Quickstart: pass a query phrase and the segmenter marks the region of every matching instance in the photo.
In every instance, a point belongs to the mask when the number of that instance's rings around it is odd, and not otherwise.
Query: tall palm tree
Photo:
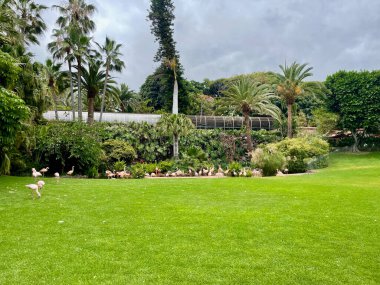
[[[57,20],[57,24],[62,28],[66,28],[69,26],[73,26],[77,29],[83,34],[87,34],[95,29],[95,23],[91,18],[96,11],[96,7],[91,4],[87,4],[85,0],[69,0],[62,5],[53,5],[54,8],[58,9],[60,16]]]
[[[68,40],[72,50],[73,56],[75,57],[77,64],[77,81],[78,87],[77,85],[78,103],[78,118],[79,122],[83,122],[82,113],[82,105],[81,82],[81,78],[82,66],[84,59],[88,54],[90,45],[91,38],[81,33],[81,31],[72,27],[69,31],[69,36]]]
[[[166,135],[173,135],[173,155],[174,159],[179,159],[179,142],[180,136],[184,136],[188,134],[190,130],[194,128],[194,126],[192,122],[189,118],[182,114],[164,114],[159,121],[158,124],[159,129]]]
[[[174,114],[178,114],[178,90],[177,71],[177,62],[176,58],[172,58],[174,59],[166,59],[164,60],[164,64],[171,70],[172,70],[174,77],[173,98],[173,102],[172,113]]]
[[[40,35],[45,31],[47,27],[41,15],[44,10],[49,7],[35,3],[33,0],[11,0],[10,3],[17,16],[18,22],[17,20],[19,32],[20,32],[24,42],[27,44],[39,44],[38,37]]]
[[[315,95],[323,92],[323,84],[316,82],[304,82],[304,78],[305,79],[312,76],[311,69],[312,71],[313,67],[307,67],[307,63],[303,64],[299,64],[294,61],[290,66],[284,65],[285,66],[280,65],[281,73],[276,74],[277,80],[277,84],[276,91],[280,98],[285,102],[287,106],[288,126],[287,134],[290,139],[293,135],[292,118],[292,110],[296,100],[300,96],[306,95],[308,94]]]
[[[70,85],[70,91],[72,111],[72,117],[75,121],[75,101],[73,89],[72,67],[72,63],[74,59],[74,57],[68,36],[68,32],[66,28],[62,28],[58,29],[54,29],[52,36],[54,40],[48,44],[48,48],[54,59],[63,60],[67,62],[68,66]]]
[[[278,120],[281,110],[270,101],[276,97],[270,90],[270,86],[256,82],[247,77],[242,77],[230,86],[227,90],[223,92],[225,96],[222,103],[225,106],[243,114],[247,140],[247,151],[250,153],[253,149],[251,134],[250,115],[253,113],[264,115],[270,115]]]
[[[120,51],[120,50],[122,46],[121,44],[117,44],[116,41],[112,40],[107,37],[104,45],[102,46],[98,44],[97,44],[99,48],[101,53],[104,53],[104,57],[105,63],[104,65],[106,70],[106,76],[104,84],[106,87],[109,76],[109,71],[114,71],[121,72],[125,65],[123,61],[119,58],[123,55]],[[102,99],[101,103],[100,118],[99,120],[101,123],[103,114],[104,108],[105,97],[107,89],[103,87]]]
[[[45,79],[47,83],[48,88],[53,98],[54,103],[55,117],[57,121],[59,119],[58,114],[57,108],[58,102],[58,88],[57,84],[60,79],[63,75],[63,74],[60,70],[62,64],[58,63],[56,65],[52,59],[47,59],[44,67]]]

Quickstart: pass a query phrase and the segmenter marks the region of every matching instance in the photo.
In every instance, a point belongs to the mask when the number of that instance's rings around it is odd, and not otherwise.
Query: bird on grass
[[[42,173],[43,178],[44,176],[44,175],[47,171],[48,173],[49,167],[45,167],[47,168],[43,168],[38,172]]]
[[[37,172],[35,168],[32,168],[32,175],[35,179],[40,176],[41,176],[43,175],[39,172]]]
[[[28,188],[32,190],[32,196],[34,200],[34,192],[37,196],[37,198],[41,198],[41,195],[39,191],[37,190],[39,190],[39,186],[36,184],[27,184],[29,185],[24,185]]]
[[[73,165],[71,170],[67,172],[67,175],[72,176],[74,172],[74,167]]]

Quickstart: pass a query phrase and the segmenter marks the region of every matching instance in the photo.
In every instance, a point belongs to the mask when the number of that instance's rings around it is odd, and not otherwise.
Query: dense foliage
[[[379,131],[380,127],[380,71],[372,71],[374,72],[364,71],[359,72],[353,71],[340,71],[328,77],[326,81],[326,86],[331,90],[331,94],[328,98],[329,107],[331,111],[335,112],[340,114],[340,126],[344,129],[352,132],[355,142],[355,148],[357,148],[358,143],[357,130],[360,128],[364,129],[364,132],[375,132]]]

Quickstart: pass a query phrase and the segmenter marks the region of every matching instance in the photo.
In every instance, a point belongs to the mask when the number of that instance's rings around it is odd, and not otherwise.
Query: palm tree
[[[180,137],[188,134],[190,130],[194,128],[194,126],[192,122],[189,118],[182,114],[164,114],[159,121],[158,124],[159,129],[166,135],[173,135],[173,155],[174,159],[179,159],[179,141]]]
[[[58,88],[57,84],[60,79],[63,75],[63,74],[60,70],[62,64],[58,63],[56,65],[52,59],[47,59],[44,67],[45,79],[50,92],[53,98],[54,103],[55,117],[57,121],[59,119],[58,114],[57,108],[58,102]]]
[[[95,24],[93,20],[92,22],[91,16],[95,13],[96,9],[95,5],[87,4],[85,0],[69,0],[63,5],[54,5],[53,7],[57,9],[61,15],[57,20],[57,23],[61,28],[74,27],[84,34],[87,34],[95,29]]]
[[[120,60],[120,56],[123,56],[119,49],[123,46],[121,44],[117,44],[114,40],[112,40],[107,37],[106,37],[105,45],[101,46],[97,44],[99,48],[101,53],[104,53],[105,59],[106,76],[104,84],[106,87],[109,76],[109,71],[114,71],[121,72],[122,70],[125,66],[124,61]],[[104,109],[105,97],[107,89],[108,88],[103,88],[100,115],[99,121],[101,122],[102,120],[103,113]]]
[[[91,58],[88,60],[87,69],[82,66],[82,70],[81,74],[83,90],[87,93],[87,100],[88,116],[87,123],[92,124],[94,120],[95,100],[99,95],[100,91],[104,88],[105,77],[105,71],[101,70],[102,66],[102,62],[94,58]],[[116,89],[113,84],[117,83],[111,79],[108,82],[106,87],[108,91],[108,94],[116,93]]]
[[[83,122],[82,115],[82,106],[81,83],[81,74],[83,61],[86,55],[88,54],[90,45],[91,38],[87,37],[86,35],[82,34],[80,30],[73,28],[71,28],[69,32],[69,43],[71,47],[74,58],[75,57],[77,64],[77,81],[78,87],[77,85],[78,103],[78,118],[79,122]]]
[[[48,48],[54,59],[62,60],[63,58],[67,62],[68,66],[70,85],[70,91],[72,111],[72,117],[75,122],[75,101],[73,89],[72,70],[72,64],[74,57],[68,36],[67,28],[62,28],[60,29],[53,29],[53,35],[54,40],[48,44]]]
[[[117,87],[117,94],[119,98],[121,103],[119,109],[119,111],[124,112],[131,112],[131,103],[132,99],[136,97],[137,94],[132,90],[131,90],[127,84],[123,83],[122,83],[118,89]]]
[[[227,90],[223,92],[225,96],[222,103],[225,106],[243,114],[247,140],[247,150],[249,154],[253,149],[251,134],[250,116],[253,112],[257,114],[266,115],[270,115],[278,120],[281,110],[270,101],[275,98],[274,94],[270,90],[269,85],[259,83],[253,81],[247,77],[242,77],[230,86]]]
[[[322,93],[323,89],[323,85],[318,82],[303,82],[304,79],[313,75],[311,71],[314,67],[307,67],[307,63],[301,65],[295,62],[293,62],[290,66],[284,65],[279,66],[283,74],[276,74],[277,80],[277,86],[276,91],[280,98],[285,102],[287,106],[288,120],[288,126],[287,134],[290,139],[293,135],[292,120],[292,110],[296,100],[300,96],[310,94],[314,96],[319,93]]]
[[[17,23],[19,32],[23,38],[23,41],[27,44],[33,43],[34,44],[39,44],[37,36],[41,35],[47,28],[45,23],[40,13],[48,7],[43,5],[38,4],[31,0],[11,0],[9,2],[16,14],[18,19]]]
[[[15,45],[16,44],[23,45],[23,39],[21,33],[17,30],[18,22],[18,18],[15,12],[10,5],[10,0],[0,0],[0,45],[9,44]]]
[[[172,113],[174,114],[178,114],[178,90],[177,71],[177,62],[176,58],[172,58],[174,59],[166,59],[164,60],[164,64],[171,70],[173,71],[174,78],[173,97],[173,102]]]

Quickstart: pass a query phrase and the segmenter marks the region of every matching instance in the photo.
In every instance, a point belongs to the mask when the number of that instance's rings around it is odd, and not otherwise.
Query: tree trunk
[[[72,110],[72,116],[74,122],[75,120],[75,102],[73,88],[73,81],[71,67],[71,63],[69,59],[68,62],[69,69],[70,85],[70,92],[71,96]]]
[[[352,130],[352,135],[354,139],[354,143],[352,151],[355,152],[360,152],[359,148],[358,147],[358,137],[356,131],[357,130]]]
[[[176,161],[179,157],[179,136],[177,135],[173,135],[173,156]]]
[[[83,121],[82,114],[82,104],[81,87],[81,57],[79,57],[77,58],[78,66],[78,118],[79,122],[81,122]]]
[[[104,83],[104,86],[102,94],[101,105],[100,115],[99,122],[103,121],[102,120],[104,108],[105,101],[105,97],[107,84],[109,73],[109,65],[107,61],[106,71],[106,75]]]
[[[249,155],[253,151],[253,147],[251,135],[251,127],[249,117],[249,113],[244,113],[244,123],[246,130],[246,135],[247,151]]]
[[[58,102],[56,94],[53,90],[52,94],[53,92],[54,107],[55,115],[55,119],[58,121],[59,120],[57,106],[58,105],[57,100]]]
[[[93,97],[88,97],[88,112],[87,123],[90,125],[92,125],[94,121],[94,104],[95,98]]]
[[[292,138],[293,136],[292,119],[292,104],[288,104],[287,107],[288,114],[286,115],[288,115],[288,119],[287,134],[288,138]]]
[[[176,76],[175,77],[173,92],[173,111],[172,109],[173,114],[178,114],[178,82]]]

